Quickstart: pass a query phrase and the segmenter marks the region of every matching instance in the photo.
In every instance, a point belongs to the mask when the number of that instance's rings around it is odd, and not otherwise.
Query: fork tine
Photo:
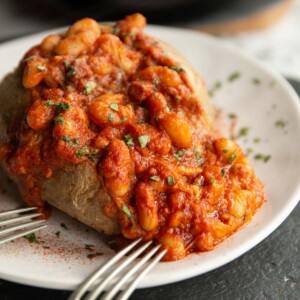
[[[89,300],[96,300],[99,294],[101,294],[105,287],[111,280],[115,278],[115,276],[127,266],[145,250],[154,241],[149,241],[149,242],[140,247],[129,256],[107,277],[101,282],[101,284],[96,286],[94,290],[90,292],[90,294],[84,299]]]
[[[6,225],[22,221],[36,217],[43,215],[40,213],[33,213],[31,214],[30,214],[14,218],[5,220],[0,222],[0,226]]]
[[[68,299],[69,300],[80,300],[82,296],[86,293],[90,286],[94,283],[96,279],[100,276],[109,268],[115,263],[118,261],[127,253],[139,243],[142,239],[141,238],[133,242],[121,251],[114,256],[113,257],[113,258],[106,263],[99,269],[98,269],[93,273],[89,276],[87,278],[82,284],[80,284],[78,288],[72,293]]]
[[[8,216],[14,214],[26,212],[32,211],[38,208],[36,207],[31,207],[27,208],[24,208],[11,210],[0,212],[0,217]]]
[[[0,235],[7,234],[7,233],[15,231],[20,229],[24,229],[28,227],[33,226],[46,221],[47,220],[35,220],[37,221],[33,221],[26,223],[24,223],[10,227],[6,228],[0,230]]]
[[[127,300],[143,277],[160,261],[165,254],[166,254],[167,250],[165,249],[156,256],[151,262],[135,279],[126,289],[122,291],[120,295],[115,299],[117,300]]]
[[[159,245],[154,248],[148,253],[136,264],[123,276],[121,280],[116,283],[110,291],[109,289],[105,295],[104,295],[102,300],[106,300],[113,299],[113,298],[127,280],[141,268],[154,254],[158,251],[161,246],[162,245]]]
[[[20,232],[15,234],[8,237],[1,238],[0,240],[0,244],[4,243],[22,236],[32,233],[48,226],[45,224],[43,225],[42,225],[38,227],[31,229],[30,229],[23,231]]]

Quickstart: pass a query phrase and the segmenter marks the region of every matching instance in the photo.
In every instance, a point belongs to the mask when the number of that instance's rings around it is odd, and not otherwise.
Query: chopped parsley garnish
[[[168,66],[168,68],[169,68],[179,73],[179,72],[183,72],[184,70],[182,67],[178,66],[174,66],[176,65],[172,66]]]
[[[73,147],[77,147],[79,144],[79,139],[77,136],[74,141],[68,136],[64,136],[60,139],[62,140],[67,144],[69,144]]]
[[[178,161],[180,158],[181,157],[185,154],[185,151],[181,150],[178,150],[174,155],[174,156]]]
[[[25,240],[26,239],[31,243],[38,243],[39,245],[39,242],[35,234],[36,233],[30,233],[24,236]]]
[[[118,35],[119,31],[120,33],[120,28],[117,26],[115,26],[113,27],[111,33],[112,31],[112,34]]]
[[[270,83],[270,86],[273,87],[277,84],[277,82],[274,78]]]
[[[156,78],[153,83],[153,85],[156,89],[160,81],[158,78]]]
[[[228,164],[229,163],[233,162],[236,157],[236,153],[233,152],[229,158],[227,160]]]
[[[65,143],[70,143],[71,139],[69,136],[65,136],[61,138]]]
[[[26,62],[34,59],[38,57],[37,55],[34,55],[30,56],[23,60],[23,62]]]
[[[241,73],[238,71],[235,72],[229,75],[228,80],[228,81],[232,82],[238,79],[239,77],[240,79]]]
[[[134,36],[135,33],[132,31],[128,33],[123,33],[122,35],[122,39],[123,38]]]
[[[111,123],[114,119],[113,115],[111,114],[109,114],[108,119]]]
[[[262,84],[261,83],[261,80],[258,78],[253,78],[252,80],[253,84],[258,85]]]
[[[61,223],[60,225],[63,229],[68,230],[69,229],[65,223]]]
[[[212,178],[209,179],[209,184],[212,184],[214,181],[214,179]]]
[[[224,152],[222,153],[226,153],[224,154],[228,153],[228,149],[224,148],[222,151]]]
[[[88,82],[85,84],[85,88],[83,92],[84,95],[90,95],[95,87],[96,87],[96,84],[93,82]]]
[[[202,156],[199,150],[195,148],[194,147],[193,151],[195,154],[196,159],[199,160],[203,157]]]
[[[76,156],[77,157],[86,157],[92,161],[95,162],[97,161],[97,156],[96,156],[99,151],[97,150],[93,150],[89,149],[87,145],[86,145],[81,148],[81,149],[77,151]]]
[[[170,187],[171,186],[174,184],[174,178],[171,176],[167,176],[167,183]]]
[[[286,122],[283,120],[278,120],[275,122],[275,126],[282,128],[284,128],[286,126]]]
[[[249,156],[253,151],[253,149],[251,148],[247,148],[246,150],[246,154],[245,152],[246,156]]]
[[[262,140],[258,137],[257,137],[253,139],[254,144],[255,143],[258,143]]]
[[[133,146],[134,146],[134,142],[133,138],[131,134],[126,134],[128,135],[124,135],[123,139],[126,145],[130,147]]]
[[[179,103],[180,99],[177,97],[174,98],[174,99],[176,103]]]
[[[250,129],[247,127],[243,127],[245,128],[241,128],[239,132],[239,136],[247,136],[249,132]]]
[[[271,159],[271,155],[266,155],[259,153],[255,155],[254,158],[254,159],[258,160],[262,160],[266,163],[267,162]]]
[[[266,155],[264,158],[264,162],[268,162],[271,158],[271,155]]]
[[[75,76],[77,73],[77,69],[76,67],[71,65],[68,61],[64,61],[64,63],[66,67],[67,71],[66,76],[68,80],[72,80],[73,76]]]
[[[231,119],[236,119],[237,117],[238,116],[234,113],[230,113],[229,115],[228,113],[228,117]]]
[[[57,108],[57,112],[66,111],[70,108],[70,104],[69,104],[66,102],[65,101],[55,102],[51,100],[50,100],[45,103],[46,108],[47,107],[55,107]]]
[[[46,67],[42,65],[40,65],[40,64],[36,66],[36,69],[40,72],[42,72],[46,70]]]
[[[51,100],[50,100],[46,102],[45,105],[47,107],[51,107],[59,105],[58,104],[58,103]]]
[[[56,116],[54,119],[54,122],[59,124],[63,124],[64,122],[64,118],[60,116]]]
[[[58,111],[66,111],[70,108],[70,104],[66,103],[68,102],[61,101],[58,105]]]
[[[150,176],[149,179],[153,181],[157,182],[161,179],[157,176]]]
[[[221,171],[221,175],[224,176],[225,176],[225,172],[226,172],[224,168],[222,168]]]
[[[143,136],[139,136],[138,138],[140,145],[141,148],[145,148],[149,140],[149,136],[147,135],[141,135]]]
[[[119,110],[118,104],[114,103],[111,103],[109,106],[112,110],[116,111],[120,111]]]
[[[122,204],[121,209],[126,216],[130,219],[132,220],[133,218],[132,214],[128,207],[124,204]]]
[[[158,121],[158,117],[156,113],[154,116],[154,118],[156,121],[157,123]]]
[[[86,145],[84,146],[77,152],[76,156],[79,157],[86,156],[89,152],[89,150],[87,146]]]
[[[214,96],[214,93],[222,87],[222,85],[221,81],[217,81],[211,89],[210,88],[209,94],[210,96]]]
[[[56,231],[58,232],[55,232],[56,237],[59,238],[60,236],[60,231]]]

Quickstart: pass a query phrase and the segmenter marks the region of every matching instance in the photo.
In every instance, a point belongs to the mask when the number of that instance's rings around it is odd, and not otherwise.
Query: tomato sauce
[[[183,258],[192,252],[210,251],[219,243],[250,221],[253,215],[265,200],[262,184],[255,175],[253,168],[237,144],[216,134],[207,122],[201,99],[195,97],[185,69],[166,53],[157,41],[143,32],[146,21],[141,14],[133,14],[118,22],[113,26],[99,26],[93,19],[84,19],[77,22],[64,34],[47,36],[41,43],[27,52],[19,67],[22,74],[24,87],[31,91],[31,103],[22,122],[18,140],[7,146],[6,164],[11,174],[19,178],[21,194],[28,205],[37,206],[47,214],[48,210],[41,196],[41,181],[53,176],[54,171],[68,165],[76,165],[86,162],[90,163],[111,197],[111,202],[100,208],[119,224],[122,235],[129,240],[141,237],[145,240],[153,239],[169,250],[164,260],[175,260]]]

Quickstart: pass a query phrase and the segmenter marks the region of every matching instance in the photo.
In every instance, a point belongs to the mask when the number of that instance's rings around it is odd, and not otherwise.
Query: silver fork
[[[117,262],[136,246],[141,243],[142,239],[138,239],[133,242],[114,256],[111,259],[90,275],[87,278],[71,295],[68,300],[95,300],[101,295],[101,299],[106,300],[114,299],[117,293],[121,291],[115,299],[120,300],[126,300],[132,293],[142,278],[160,261],[167,251],[167,249],[159,252],[160,244],[144,254],[143,257],[134,264],[132,264],[134,260],[148,248],[153,243],[150,241],[145,244],[141,245],[133,252],[120,264],[116,268],[111,271],[108,271],[111,267],[115,266]],[[104,274],[107,270],[109,274]],[[121,289],[125,284],[125,289]],[[120,272],[124,269],[123,273]]]
[[[0,244],[10,241],[19,237],[21,237],[39,230],[46,227],[48,225],[44,224],[40,224],[46,221],[44,220],[36,220],[32,219],[35,218],[42,215],[42,214],[38,212],[34,212],[38,207],[32,207],[30,208],[24,208],[0,212]],[[27,214],[21,215],[23,213]]]

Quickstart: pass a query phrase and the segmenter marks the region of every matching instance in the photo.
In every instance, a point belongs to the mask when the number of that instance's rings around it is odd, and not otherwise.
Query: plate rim
[[[300,183],[294,190],[293,194],[290,196],[288,204],[284,206],[282,210],[263,228],[253,237],[249,238],[246,242],[239,246],[234,248],[226,258],[226,259],[221,262],[216,261],[215,263],[205,268],[200,271],[195,268],[191,270],[183,272],[178,275],[171,274],[169,278],[162,279],[160,283],[154,285],[149,282],[147,283],[142,282],[138,287],[143,288],[158,286],[176,282],[209,272],[225,265],[244,254],[257,245],[278,228],[282,223],[290,214],[299,202],[300,194]],[[262,71],[266,73],[280,84],[289,97],[289,102],[292,103],[300,119],[300,104],[299,97],[293,88],[283,76],[274,70],[260,62],[256,58],[223,40],[213,36],[193,30],[166,26],[153,25],[149,24],[146,28],[146,32],[153,30],[156,31],[162,30],[175,32],[179,32],[179,34],[187,34],[197,36],[206,42],[218,47],[224,48],[228,51],[239,56]],[[42,281],[31,279],[28,282],[28,277],[24,278],[23,276],[10,275],[8,276],[0,270],[0,278],[18,283],[39,287],[64,290],[67,289],[73,289],[75,285],[70,282],[69,284],[57,282]],[[54,32],[64,31],[67,27],[52,28],[54,29],[39,32],[5,42],[0,44],[0,49],[25,42],[28,40],[38,38]],[[195,256],[200,254],[191,254]],[[177,262],[172,262],[169,264],[173,264]],[[234,235],[230,237],[231,239]]]

